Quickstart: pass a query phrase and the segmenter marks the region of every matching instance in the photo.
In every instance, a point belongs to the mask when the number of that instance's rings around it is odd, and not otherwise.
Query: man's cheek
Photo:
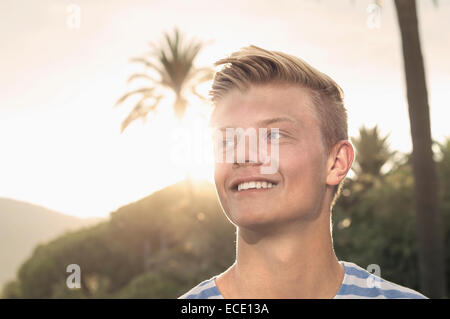
[[[215,164],[214,171],[214,176],[215,182],[216,184],[220,184],[221,181],[223,181],[224,175],[222,164]]]
[[[225,187],[225,176],[226,176],[222,170],[218,167],[216,167],[214,175],[214,178],[216,186],[217,192],[222,199],[226,190]]]

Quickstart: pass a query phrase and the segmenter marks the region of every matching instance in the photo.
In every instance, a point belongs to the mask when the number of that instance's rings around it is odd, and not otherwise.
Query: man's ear
[[[329,156],[327,164],[327,179],[326,181],[327,185],[337,185],[346,177],[347,173],[350,169],[354,160],[354,149],[352,145],[349,141],[345,140],[341,140],[334,146]]]

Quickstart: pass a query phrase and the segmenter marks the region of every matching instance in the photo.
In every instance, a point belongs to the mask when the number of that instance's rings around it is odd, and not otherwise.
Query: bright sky
[[[391,148],[408,152],[411,148],[400,41],[393,1],[384,1],[379,30],[367,26],[369,0],[348,1],[324,0],[243,1],[239,0],[218,1],[196,0],[192,1],[85,0],[35,1],[1,0],[0,5],[1,54],[0,68],[0,196],[23,200],[80,217],[103,216],[123,205],[146,196],[185,177],[188,170],[193,177],[211,177],[211,165],[184,160],[182,164],[173,160],[173,141],[180,143],[180,133],[170,114],[171,100],[166,100],[157,121],[136,122],[120,135],[120,124],[132,106],[132,102],[113,109],[118,98],[131,88],[125,83],[129,76],[141,68],[129,62],[129,58],[139,56],[148,51],[148,43],[159,40],[163,31],[170,31],[176,26],[186,34],[211,43],[202,51],[197,62],[199,66],[206,66],[243,46],[251,44],[296,55],[333,77],[344,89],[349,117],[349,134],[354,137],[362,125],[371,126],[378,124],[383,134],[390,133]],[[450,73],[450,0],[440,0],[438,9],[433,8],[431,0],[419,0],[421,36],[429,87],[433,138],[442,141],[448,134]],[[81,9],[80,28],[72,29],[68,25],[72,2]],[[193,108],[183,127],[195,126],[198,122],[197,108]]]

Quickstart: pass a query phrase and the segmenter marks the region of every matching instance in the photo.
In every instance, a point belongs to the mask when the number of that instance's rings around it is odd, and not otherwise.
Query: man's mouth
[[[277,183],[273,181],[263,180],[251,180],[247,179],[247,180],[234,183],[234,185],[231,189],[232,191],[237,193],[246,192],[258,192],[267,191],[275,187],[276,187]]]
[[[269,189],[275,187],[276,184],[271,182],[261,181],[249,181],[251,182],[246,182],[240,183],[238,184],[235,190],[240,191],[238,192],[252,189]]]

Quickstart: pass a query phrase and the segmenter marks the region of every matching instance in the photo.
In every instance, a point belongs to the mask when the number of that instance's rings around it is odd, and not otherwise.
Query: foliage
[[[354,262],[366,268],[369,264],[378,264],[381,268],[381,276],[386,279],[414,289],[419,290],[418,247],[416,218],[413,205],[413,181],[410,154],[405,154],[402,158],[397,160],[390,171],[386,174],[382,182],[367,184],[367,176],[373,180],[377,180],[377,176],[366,174],[362,181],[357,174],[356,179],[347,181],[342,192],[343,196],[338,200],[333,213],[333,236],[336,253],[340,259]],[[442,203],[441,207],[444,247],[450,246],[450,138],[444,144],[440,144],[440,159],[438,163],[438,169],[441,185],[441,193]],[[448,275],[450,271],[450,257],[447,251],[445,267]],[[449,282],[446,286],[450,288]]]
[[[220,271],[234,261],[234,230],[223,214],[217,201],[213,185],[207,182],[199,183],[185,181],[153,194],[146,198],[126,206],[111,214],[110,220],[90,228],[66,234],[47,244],[36,247],[32,255],[19,269],[17,281],[9,283],[3,292],[5,298],[123,298],[167,296],[176,297],[191,286]],[[81,269],[81,289],[68,289],[66,285],[67,272],[66,267],[71,264],[78,264]]]
[[[223,271],[233,263],[235,256],[235,229],[225,217],[217,200],[213,184],[184,181],[164,189],[136,202],[123,207],[111,214],[109,221],[89,228],[66,234],[47,244],[36,247],[32,256],[21,267],[16,281],[8,283],[3,290],[3,298],[176,298],[200,282]],[[390,171],[384,174],[382,178],[365,173],[362,181],[359,175],[346,181],[342,194],[333,210],[333,234],[335,251],[339,259],[353,262],[363,267],[373,264],[380,265],[382,277],[395,283],[419,290],[418,251],[416,233],[416,221],[413,205],[413,182],[409,153],[396,160]],[[443,234],[447,248],[450,244],[450,138],[445,143],[441,144],[438,165],[441,186]],[[81,266],[82,289],[68,289],[66,285],[66,266],[75,263]],[[447,251],[446,262],[447,278],[450,278],[450,257]]]
[[[368,174],[374,176],[380,176],[382,167],[391,159],[396,152],[391,152],[387,143],[388,136],[382,137],[380,136],[377,125],[371,129],[364,127],[360,128],[359,133],[359,137],[353,138],[351,140],[356,149],[356,158],[354,170],[357,175]]]

